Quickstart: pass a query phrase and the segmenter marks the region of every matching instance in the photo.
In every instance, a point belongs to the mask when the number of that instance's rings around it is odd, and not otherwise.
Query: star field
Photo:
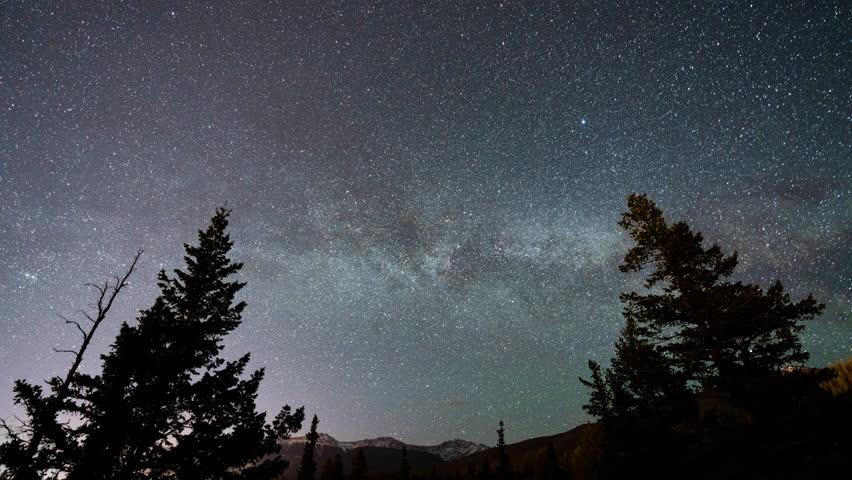
[[[146,250],[129,288],[99,334],[85,367],[93,370],[121,324],[153,302],[157,269],[182,267],[182,247],[225,201],[232,210],[233,258],[243,263],[245,322],[227,341],[229,356],[252,351],[252,366],[266,368],[259,408],[275,412],[281,404],[303,405],[322,420],[322,430],[345,440],[387,435],[423,445],[457,437],[492,444],[498,419],[507,421],[507,442],[564,431],[590,419],[580,410],[588,395],[576,377],[587,374],[586,360],[607,361],[622,322],[617,292],[640,288],[642,278],[616,269],[629,244],[616,224],[629,192],[647,192],[671,220],[685,220],[709,240],[741,254],[737,278],[762,284],[781,278],[796,299],[812,291],[827,309],[802,335],[814,366],[852,357],[852,105],[850,101],[852,16],[845,2],[526,2],[351,1],[235,2],[27,2],[0,5],[0,383],[0,417],[12,416],[12,380],[64,374],[69,359],[50,348],[73,346],[77,336],[56,315],[72,316],[94,299],[84,285],[121,273],[138,247]]]

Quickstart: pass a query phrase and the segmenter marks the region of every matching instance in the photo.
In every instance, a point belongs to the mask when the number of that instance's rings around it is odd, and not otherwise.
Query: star
[[[848,23],[829,2],[768,2],[720,11],[711,1],[674,9],[669,2],[630,2],[621,9],[589,8],[557,2],[447,2],[399,0],[369,3],[295,0],[284,7],[264,4],[197,9],[189,2],[165,7],[149,1],[134,9],[114,2],[6,2],[0,54],[0,292],[0,418],[14,415],[12,380],[25,377],[37,383],[67,369],[67,357],[51,353],[78,340],[55,314],[71,317],[94,300],[85,282],[99,283],[118,273],[140,246],[146,250],[130,286],[95,340],[86,363],[94,370],[123,322],[130,322],[154,301],[157,271],[183,267],[183,243],[193,243],[217,206],[229,205],[234,259],[242,263],[244,322],[226,341],[226,357],[251,352],[251,368],[266,368],[258,402],[261,410],[276,412],[281,403],[306,406],[336,438],[353,439],[395,435],[409,443],[436,444],[462,432],[468,440],[493,444],[497,420],[510,421],[509,442],[561,432],[590,420],[582,408],[589,395],[576,378],[588,375],[587,360],[608,361],[623,321],[618,294],[641,288],[641,277],[617,270],[630,241],[617,226],[629,192],[646,192],[673,221],[683,220],[726,252],[739,251],[738,279],[767,286],[780,278],[796,298],[812,292],[827,310],[802,333],[814,366],[846,359],[852,347],[852,262],[848,243],[852,178],[848,158],[848,67]]]

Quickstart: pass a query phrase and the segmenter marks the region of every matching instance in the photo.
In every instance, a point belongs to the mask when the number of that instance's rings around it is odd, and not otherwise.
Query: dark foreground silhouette
[[[806,322],[818,317],[824,307],[810,296],[794,303],[778,281],[766,289],[730,279],[737,265],[736,253],[725,255],[717,244],[705,248],[701,233],[695,233],[683,222],[669,224],[655,204],[643,195],[631,195],[620,224],[634,241],[620,270],[646,273],[645,290],[621,294],[626,322],[608,366],[590,362],[589,402],[583,407],[600,421],[557,435],[506,445],[502,420],[496,432],[497,447],[452,459],[422,449],[379,446],[339,449],[320,442],[317,416],[296,454],[281,449],[287,439],[302,427],[306,412],[285,405],[270,424],[254,403],[264,371],[246,372],[249,355],[230,362],[220,356],[223,338],[238,327],[245,304],[233,300],[244,284],[228,279],[242,267],[228,258],[232,243],[225,232],[229,211],[220,208],[206,230],[198,232],[198,246],[186,246],[186,270],[159,274],[160,297],[133,322],[124,323],[95,376],[77,371],[89,344],[133,270],[97,288],[96,312],[84,315],[85,321],[65,320],[83,335],[66,375],[48,380],[48,389],[21,379],[15,383],[15,399],[26,414],[19,425],[0,422],[5,439],[0,446],[0,480],[60,478],[71,480],[317,479],[416,478],[510,479],[715,478],[811,478],[847,474],[850,464],[852,421],[849,362],[825,369],[805,367],[808,357],[798,337]]]

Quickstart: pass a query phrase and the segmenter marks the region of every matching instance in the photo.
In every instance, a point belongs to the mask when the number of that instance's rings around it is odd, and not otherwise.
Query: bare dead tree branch
[[[80,354],[77,350],[69,349],[59,349],[55,347],[51,347],[55,353],[70,353],[76,355],[74,356],[79,356]]]
[[[69,319],[62,315],[58,315],[61,319],[65,321],[66,324],[70,324],[74,325],[77,329],[83,336],[84,339],[86,337],[86,333],[81,326],[79,322],[72,320]]]
[[[21,431],[29,432],[30,430],[27,422],[26,422],[16,415],[14,415],[15,421],[16,419],[21,426]]]
[[[21,437],[19,435],[8,423],[5,419],[0,418],[0,426],[5,432],[7,436],[11,439],[15,441],[21,441]]]
[[[101,323],[106,317],[113,304],[114,301],[123,288],[127,286],[127,281],[134,270],[143,252],[140,248],[137,252],[130,266],[122,278],[116,277],[115,284],[110,288],[109,282],[105,282],[103,287],[93,284],[88,284],[95,287],[99,292],[99,297],[96,304],[97,314],[93,319],[88,313],[86,316],[93,324],[85,335],[78,354],[74,362],[68,372],[57,393],[59,397],[64,397],[67,393],[68,388],[73,377],[76,373],[82,360],[84,354],[95,332]],[[107,291],[111,289],[112,291],[107,299]]]
[[[128,280],[136,267],[143,250],[139,248],[123,277],[114,277],[114,283],[104,282],[103,286],[91,283],[85,284],[98,290],[98,297],[94,306],[97,312],[94,316],[82,311],[84,317],[92,323],[86,332],[78,322],[66,319],[66,323],[72,324],[83,333],[83,340],[78,350],[70,350],[53,348],[54,352],[65,353],[73,353],[75,357],[63,380],[56,388],[52,402],[52,418],[59,412],[59,408],[65,401],[69,393],[71,383],[76,374],[83,359],[84,355],[98,328],[105,319],[118,295],[128,284]],[[35,429],[27,445],[26,456],[33,459],[37,453],[44,434],[43,429]]]
[[[80,313],[88,320],[92,323],[96,322],[95,321],[95,319],[91,317],[92,316],[83,310],[79,310],[79,314]]]

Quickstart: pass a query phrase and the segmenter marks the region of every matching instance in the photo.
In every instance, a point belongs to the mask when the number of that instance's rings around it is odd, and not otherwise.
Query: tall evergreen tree
[[[636,470],[648,475],[686,475],[689,466],[670,461],[683,455],[712,454],[715,448],[727,449],[727,443],[721,440],[710,447],[705,440],[687,434],[699,430],[682,426],[694,420],[696,409],[692,394],[701,391],[729,399],[729,407],[722,406],[729,418],[749,418],[748,410],[739,414],[733,403],[761,413],[766,419],[788,410],[766,402],[770,398],[788,398],[791,390],[806,395],[807,388],[790,388],[797,381],[816,383],[822,376],[784,378],[780,370],[784,365],[804,363],[808,358],[798,337],[805,321],[813,319],[825,308],[810,296],[794,303],[778,281],[767,289],[730,280],[737,264],[737,254],[725,255],[717,244],[705,248],[702,234],[691,231],[686,222],[668,223],[657,206],[644,195],[631,194],[628,199],[628,209],[618,223],[634,241],[619,269],[624,272],[646,271],[645,292],[621,293],[626,323],[616,344],[615,356],[607,369],[590,360],[591,378],[582,382],[591,388],[590,400],[583,408],[604,421],[603,447],[606,459],[600,466],[602,475],[620,478]],[[746,433],[745,428],[725,439],[735,441]]]
[[[741,378],[775,372],[785,365],[804,363],[810,357],[803,350],[798,334],[805,327],[801,322],[812,319],[825,308],[810,296],[794,304],[778,280],[764,292],[758,285],[728,281],[737,264],[737,253],[725,256],[717,244],[704,249],[702,234],[692,232],[684,221],[668,225],[660,209],[644,195],[632,195],[628,198],[628,209],[619,224],[637,243],[627,254],[620,269],[625,272],[639,271],[649,264],[654,268],[645,282],[648,293],[641,295],[635,292],[622,294],[622,301],[626,304],[625,317],[636,320],[638,333],[657,345],[661,353],[671,359],[677,369],[682,370],[688,380],[699,382],[703,388],[718,387],[726,388]],[[653,290],[654,286],[662,287],[659,292]]]
[[[505,450],[505,437],[504,439],[505,432],[504,423],[501,419],[499,423],[499,428],[497,431],[498,437],[498,441],[497,445],[498,453],[497,478],[501,480],[506,480],[510,478],[512,471],[509,458]]]
[[[313,480],[317,466],[314,456],[314,451],[319,434],[317,433],[317,429],[319,421],[317,416],[314,415],[309,432],[306,436],[306,440],[300,467],[298,474],[298,480]]]
[[[106,318],[120,292],[129,285],[128,280],[143,252],[139,250],[122,278],[114,277],[114,283],[106,282],[102,285],[87,284],[99,293],[94,304],[95,312],[82,314],[88,322],[88,328],[84,329],[80,322],[62,317],[66,325],[73,325],[82,336],[80,346],[75,350],[53,348],[57,353],[70,353],[74,355],[70,366],[64,377],[54,377],[47,381],[50,390],[46,394],[41,386],[32,384],[25,380],[16,380],[14,385],[15,403],[24,407],[25,417],[21,426],[15,427],[0,418],[0,425],[9,439],[0,446],[0,479],[35,480],[48,476],[50,472],[64,471],[68,457],[73,457],[76,444],[73,429],[59,420],[59,416],[69,412],[69,397],[73,381],[97,330]]]
[[[670,361],[656,349],[650,341],[638,334],[635,320],[628,319],[615,346],[615,355],[609,368],[604,371],[597,363],[590,361],[591,381],[581,379],[582,383],[591,388],[589,403],[583,406],[586,411],[593,415],[606,420],[620,418],[627,416],[652,416],[660,414],[659,408],[671,405],[683,400],[688,392],[683,376],[673,368]]]
[[[160,270],[158,283],[161,292],[152,307],[142,313],[134,325],[124,323],[110,351],[103,356],[103,372],[95,376],[77,374],[73,383],[76,412],[82,420],[79,451],[69,466],[68,480],[125,480],[175,477],[183,479],[274,478],[286,468],[286,462],[279,460],[261,460],[276,449],[276,437],[286,437],[300,428],[304,415],[303,408],[293,412],[285,405],[271,426],[265,423],[265,413],[255,411],[255,401],[264,370],[258,370],[242,378],[250,358],[247,354],[232,362],[219,357],[223,338],[240,324],[245,302],[235,302],[235,296],[245,283],[227,280],[243,266],[227,258],[233,243],[225,232],[230,211],[218,208],[208,228],[198,234],[198,246],[185,245],[186,272],[178,269],[172,277]]]
[[[354,453],[351,460],[351,471],[350,480],[365,480],[368,475],[368,467],[366,459],[362,449],[357,448]]]
[[[702,234],[692,232],[685,222],[667,223],[658,207],[644,195],[631,194],[628,199],[628,208],[619,223],[636,243],[625,256],[620,271],[633,272],[652,267],[645,282],[646,293],[621,293],[626,321],[611,367],[605,370],[591,361],[592,378],[584,383],[592,388],[590,402],[584,407],[591,413],[602,418],[650,412],[673,402],[691,388],[732,390],[753,379],[776,372],[786,364],[806,362],[808,355],[802,348],[798,334],[804,327],[802,322],[813,318],[825,308],[810,296],[794,304],[778,281],[765,291],[756,285],[728,280],[737,265],[737,253],[725,256],[717,244],[705,249]]]

